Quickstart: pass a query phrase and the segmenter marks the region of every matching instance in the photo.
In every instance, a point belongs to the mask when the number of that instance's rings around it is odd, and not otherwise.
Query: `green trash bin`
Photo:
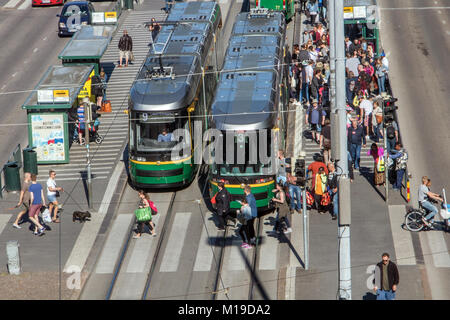
[[[20,175],[19,170],[20,168],[17,162],[9,162],[4,166],[5,186],[5,187],[8,192],[15,191],[19,191],[21,190],[21,186]]]
[[[31,148],[25,148],[27,149],[23,149],[23,160],[24,164],[23,169],[23,173],[28,172],[32,174],[38,174],[37,157],[37,153]]]

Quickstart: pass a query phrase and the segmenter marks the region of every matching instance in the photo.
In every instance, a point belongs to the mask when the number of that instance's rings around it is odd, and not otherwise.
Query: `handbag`
[[[52,221],[49,209],[47,208],[43,211],[42,216],[42,218],[45,223],[51,223]]]
[[[217,192],[211,199],[211,203],[215,205],[216,204],[216,200]]]
[[[151,221],[152,218],[151,213],[151,208],[149,207],[143,207],[145,208],[140,208],[135,210],[135,215],[138,222],[147,221]]]
[[[112,112],[111,102],[110,100],[106,100],[102,102],[101,111],[102,112]]]
[[[377,124],[381,124],[383,119],[383,118],[382,114],[377,114],[375,115]]]
[[[134,55],[132,51],[130,51],[130,61],[134,61],[135,59]]]

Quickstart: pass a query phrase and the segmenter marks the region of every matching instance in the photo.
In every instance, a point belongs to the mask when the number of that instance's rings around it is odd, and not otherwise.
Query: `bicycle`
[[[420,203],[418,209],[410,208],[405,216],[405,220],[404,224],[409,231],[416,232],[423,230],[430,230],[434,229],[434,222],[429,222],[431,226],[426,225],[423,221],[425,217],[429,212],[429,210],[424,209]],[[447,203],[445,194],[445,190],[443,190],[444,197],[443,198],[444,200],[442,204],[442,208],[439,212],[441,216],[444,221],[445,229],[448,230],[450,229],[450,207]],[[432,199],[428,200],[434,203],[439,203],[435,200]]]

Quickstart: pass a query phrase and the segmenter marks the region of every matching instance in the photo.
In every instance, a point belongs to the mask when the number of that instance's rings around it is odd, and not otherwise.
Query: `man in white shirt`
[[[53,209],[54,209],[54,213],[53,215],[52,222],[57,223],[61,222],[60,221],[57,217],[58,209],[58,205],[57,196],[58,192],[63,192],[63,188],[59,187],[56,186],[56,180],[55,182],[56,173],[54,170],[50,170],[49,173],[49,178],[47,181],[47,198],[49,202],[49,210],[51,215]]]
[[[357,53],[355,50],[352,57],[346,60],[346,67],[348,70],[353,72],[355,77],[357,77],[359,76],[358,67],[359,63],[360,65],[360,61],[358,57],[357,58]]]
[[[370,138],[369,137],[369,126],[371,122],[371,118],[373,110],[373,104],[372,99],[373,101],[373,95],[371,95],[368,99],[363,96],[361,99],[360,104],[360,119],[364,119],[364,125],[366,133],[366,139]]]
[[[309,90],[310,87],[312,82],[314,70],[313,72],[313,62],[311,59],[308,64],[305,68],[306,78],[306,90]],[[309,105],[309,96],[307,93],[308,98],[306,104],[308,107]]]

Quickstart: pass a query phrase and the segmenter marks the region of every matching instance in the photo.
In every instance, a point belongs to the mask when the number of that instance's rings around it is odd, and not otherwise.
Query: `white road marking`
[[[18,7],[18,10],[24,10],[31,6],[31,4],[32,0],[25,0],[23,4]]]
[[[396,11],[413,10],[435,10],[439,9],[446,10],[450,9],[450,7],[411,7],[393,8],[389,8],[385,7],[387,8],[380,8],[380,10],[391,11]]]
[[[406,211],[404,205],[389,205],[389,211],[390,225],[392,234],[396,258],[397,259],[396,263],[399,265],[416,265],[416,261],[415,254],[412,241],[412,237],[410,232],[402,229],[402,225],[404,222],[404,218]]]
[[[14,77],[18,74],[17,73],[16,71],[13,75],[12,73],[12,77]]]
[[[444,24],[448,23],[444,20],[441,22]]]
[[[34,48],[33,53],[37,52],[38,50],[38,48]]]
[[[120,253],[120,250],[127,234],[128,229],[134,215],[132,214],[119,214],[114,222],[104,246],[97,264],[95,273],[104,274],[113,273],[116,261]]]
[[[183,213],[185,212],[175,212],[175,217],[170,235],[159,271],[162,272],[176,272],[178,268],[179,261],[180,259],[185,238],[189,224],[189,221],[192,214],[191,212]]]
[[[278,237],[269,236],[270,232],[273,232],[274,226],[269,223],[269,217],[275,218],[277,214],[272,213],[269,215],[264,216],[263,226],[263,230],[262,234],[265,238],[266,241],[260,246],[259,262],[258,267],[259,265],[259,270],[276,270],[278,251]]]
[[[1,214],[0,217],[0,235],[3,231],[3,230],[8,223],[10,219],[13,215],[11,214]]]
[[[245,249],[240,247],[242,241],[232,241],[232,243],[230,247],[228,259],[226,259],[227,263],[226,270],[231,271],[240,271],[245,270],[245,260],[247,250],[251,251],[255,250],[255,248],[251,249]],[[242,249],[244,256],[240,253]]]
[[[202,231],[199,244],[197,251],[196,258],[193,271],[210,271],[213,259],[213,249],[210,243],[210,240],[208,236],[215,237],[217,236],[217,230],[213,221],[208,219],[207,219],[203,225]],[[209,211],[206,215],[207,216],[213,215]]]
[[[13,8],[22,0],[11,0],[2,7],[6,8]]]
[[[443,232],[439,231],[430,231],[426,233],[428,240],[429,247],[430,247],[435,267],[440,268],[438,267],[445,268],[450,268],[450,257],[448,249],[443,234]]]
[[[99,209],[97,213],[93,213],[91,220],[89,224],[84,224],[82,229],[79,234],[74,246],[64,268],[64,273],[70,266],[77,266],[81,269],[83,269],[92,247],[97,236],[98,232],[106,214],[117,184],[124,166],[120,163],[118,163],[115,168],[110,180],[109,181]]]
[[[41,40],[46,41],[47,39],[47,37],[45,37]]]

